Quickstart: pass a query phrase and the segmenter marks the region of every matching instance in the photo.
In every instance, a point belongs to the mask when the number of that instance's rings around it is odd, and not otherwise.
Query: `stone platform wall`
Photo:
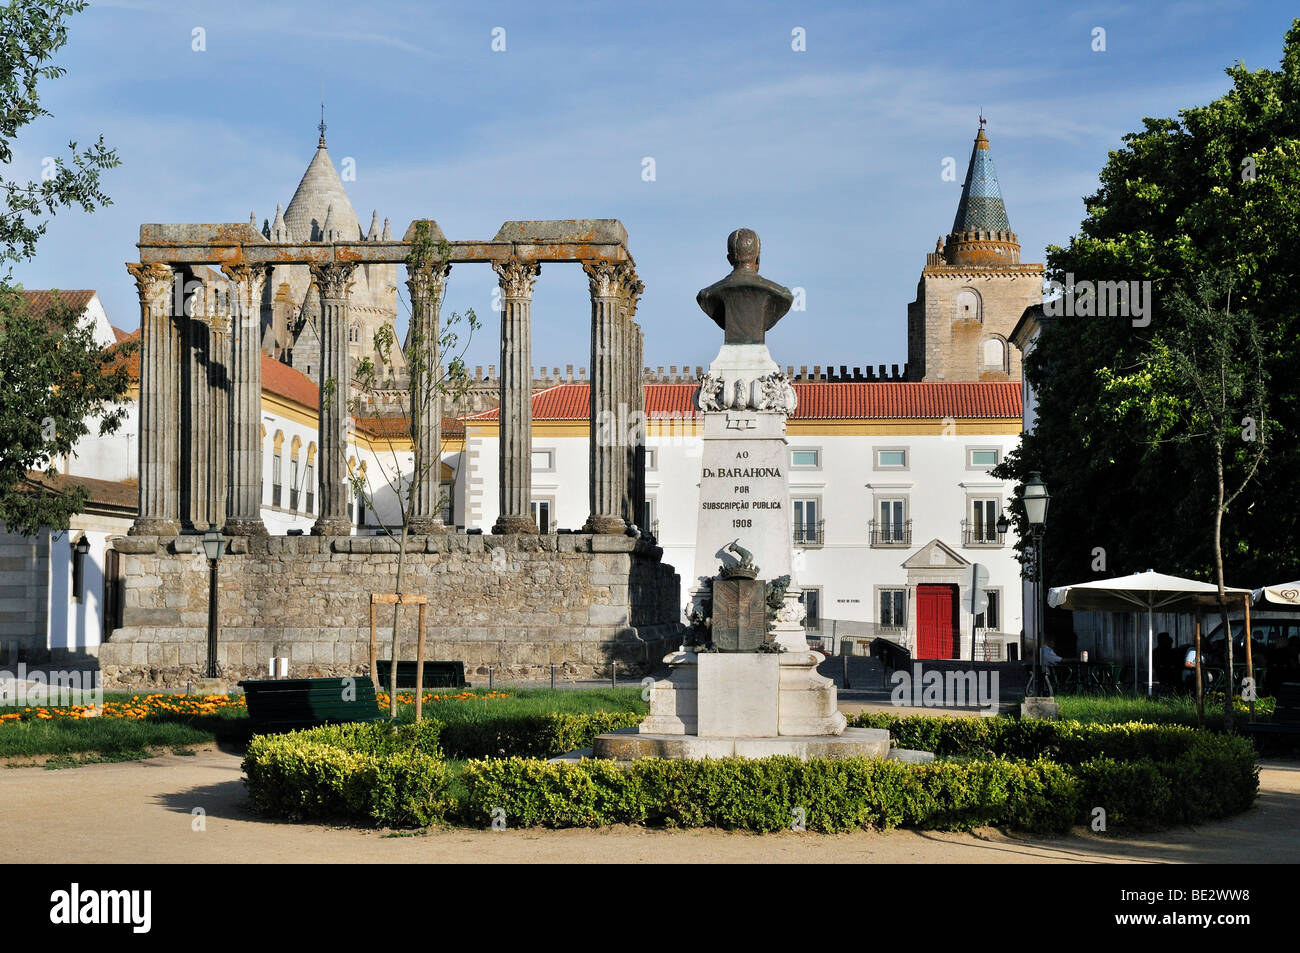
[[[425,659],[463,661],[471,682],[486,682],[487,665],[494,665],[497,678],[544,678],[555,663],[563,677],[608,677],[611,660],[629,677],[644,673],[681,642],[679,578],[657,547],[630,537],[567,535],[411,536],[404,558],[403,592],[428,596]],[[218,662],[223,679],[266,678],[271,657],[288,657],[291,677],[368,673],[370,592],[393,592],[399,544],[385,537],[287,537],[235,538],[220,565],[220,632]],[[100,649],[100,665],[107,688],[183,687],[188,679],[200,677],[206,659],[209,569],[198,537],[115,537],[112,545],[123,554],[125,585],[123,624]],[[417,606],[401,608],[402,659],[415,659]],[[378,658],[390,655],[392,606],[378,606]]]

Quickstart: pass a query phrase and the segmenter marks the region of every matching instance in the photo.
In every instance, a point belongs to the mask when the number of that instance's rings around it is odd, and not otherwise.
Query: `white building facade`
[[[927,658],[971,658],[973,633],[977,659],[1019,658],[1023,597],[1013,538],[998,531],[998,522],[1013,485],[988,473],[1017,443],[1021,428],[1020,383],[1016,381],[959,383],[849,382],[794,384],[800,405],[788,424],[789,531],[793,541],[796,582],[804,589],[811,636],[822,636],[824,647],[839,651],[845,639],[888,638]],[[664,559],[683,574],[683,609],[695,580],[686,579],[694,562],[702,444],[690,384],[647,384],[646,389],[646,509],[642,522],[664,548]],[[588,514],[588,390],[585,384],[560,384],[533,395],[533,513],[544,532],[576,531]],[[463,475],[457,486],[467,528],[488,531],[497,517],[497,411],[466,418]],[[989,604],[977,617],[970,612],[972,566],[987,567]]]

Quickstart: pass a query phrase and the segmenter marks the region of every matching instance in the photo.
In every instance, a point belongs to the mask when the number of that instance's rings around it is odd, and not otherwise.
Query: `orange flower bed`
[[[0,723],[30,720],[75,720],[100,717],[140,720],[159,714],[196,715],[213,715],[223,710],[246,709],[244,695],[221,695],[199,696],[153,694],[145,696],[134,696],[127,701],[106,702],[101,706],[70,706],[66,707],[30,706],[0,715]]]
[[[461,691],[455,694],[439,694],[428,692],[423,694],[423,703],[440,702],[498,699],[511,697],[506,692],[494,691],[478,694],[468,691]],[[398,700],[399,704],[413,705],[415,700],[415,692],[398,692]],[[386,709],[389,705],[390,697],[387,692],[379,691],[376,695],[380,707]]]
[[[101,706],[69,706],[65,707],[31,706],[0,714],[0,724],[32,720],[76,720],[100,717],[140,720],[157,715],[213,715],[226,710],[246,710],[245,697],[241,694],[200,696],[161,694],[137,695],[126,701],[106,702]],[[426,692],[423,696],[424,703],[429,703],[500,699],[510,697],[507,692],[493,691],[477,694],[467,691],[452,694]],[[399,704],[414,705],[414,692],[398,692]],[[388,693],[380,692],[376,694],[379,707],[386,710],[389,704]]]

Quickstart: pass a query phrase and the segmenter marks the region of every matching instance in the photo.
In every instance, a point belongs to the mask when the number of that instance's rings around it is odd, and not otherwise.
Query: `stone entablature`
[[[643,539],[582,534],[537,535],[446,534],[408,537],[402,591],[428,595],[426,658],[463,661],[472,681],[486,681],[488,664],[499,678],[548,678],[553,663],[565,677],[608,677],[611,660],[628,678],[642,673],[681,642],[679,577],[661,558],[662,550]],[[220,564],[220,632],[218,662],[225,680],[265,677],[271,657],[287,657],[294,677],[360,675],[368,673],[369,593],[393,591],[399,542],[385,537],[237,537]],[[114,538],[125,567],[124,623],[100,649],[100,667],[109,688],[180,687],[200,674],[206,655],[208,565],[197,536]],[[415,615],[402,621],[403,658],[415,658]],[[388,657],[391,615],[379,616],[380,657]]]

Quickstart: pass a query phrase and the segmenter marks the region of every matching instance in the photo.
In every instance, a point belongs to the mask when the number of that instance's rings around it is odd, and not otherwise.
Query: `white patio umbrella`
[[[1153,694],[1153,611],[1183,612],[1217,603],[1218,590],[1215,584],[1149,571],[1143,573],[1050,589],[1048,593],[1048,604],[1053,607],[1079,611],[1135,611],[1145,609],[1148,615],[1148,695]],[[1225,597],[1249,595],[1250,590],[1225,587]],[[1135,672],[1137,660],[1137,647],[1135,639]]]
[[[1300,609],[1300,581],[1296,581],[1254,590],[1252,594],[1254,604],[1259,605],[1275,605],[1285,608]]]

